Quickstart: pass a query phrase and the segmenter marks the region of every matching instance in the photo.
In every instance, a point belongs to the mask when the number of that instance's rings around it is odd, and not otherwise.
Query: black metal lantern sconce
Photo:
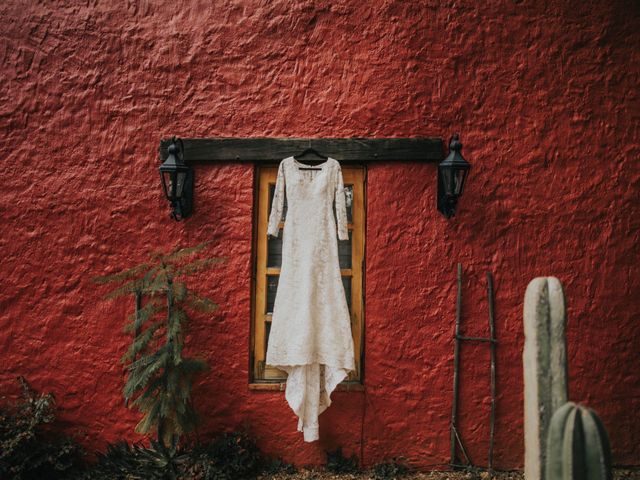
[[[454,134],[451,140],[449,148],[449,154],[438,166],[438,171],[437,208],[447,219],[455,215],[456,208],[459,197],[462,195],[466,179],[471,166],[462,156],[460,152],[462,147],[458,134]]]
[[[181,139],[173,137],[170,144],[167,149],[168,155],[166,159],[159,168],[162,182],[163,191],[172,208],[171,217],[178,221],[188,217],[192,213],[193,199],[193,185],[194,173],[192,168],[185,163],[184,152],[184,145]]]

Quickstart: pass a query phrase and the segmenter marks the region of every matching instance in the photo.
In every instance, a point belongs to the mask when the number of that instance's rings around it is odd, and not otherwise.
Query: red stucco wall
[[[221,304],[217,312],[194,319],[192,350],[205,353],[213,369],[195,388],[195,401],[205,420],[201,435],[249,423],[264,450],[301,465],[324,462],[323,450],[340,446],[369,465],[400,454],[422,468],[448,462],[456,261],[465,265],[464,306],[467,335],[486,335],[485,270],[495,272],[498,349],[498,404],[495,462],[500,469],[523,466],[522,301],[527,282],[537,275],[557,275],[566,287],[569,321],[570,397],[598,410],[609,431],[617,464],[640,464],[640,378],[637,349],[640,340],[638,254],[640,8],[635,0],[590,2],[530,1],[449,2],[351,1],[320,2],[272,1],[201,2],[176,8],[175,2],[59,2],[49,5],[10,0],[2,2],[0,109],[2,287],[0,291],[0,384],[5,392],[14,389],[13,377],[22,373],[39,389],[55,392],[65,419],[92,449],[123,437],[133,439],[137,414],[124,408],[121,392],[123,373],[118,361],[129,342],[121,327],[131,306],[106,302],[90,278],[119,270],[146,259],[147,252],[213,240],[212,253],[229,257],[228,263],[199,277],[201,292]],[[411,163],[374,164],[369,167],[366,250],[366,392],[334,392],[332,406],[321,417],[321,442],[305,444],[282,392],[248,391],[253,165],[231,164],[198,167],[196,214],[184,224],[169,219],[158,181],[158,143],[168,136],[448,137],[458,130],[473,168],[458,216],[448,222],[435,211],[435,165]],[[486,465],[489,403],[488,350],[467,345],[462,352],[461,430],[473,461]]]

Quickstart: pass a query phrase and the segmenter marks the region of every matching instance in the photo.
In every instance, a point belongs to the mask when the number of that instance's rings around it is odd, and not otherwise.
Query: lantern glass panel
[[[171,172],[168,172],[164,171],[166,172],[161,172],[162,184],[165,195],[167,199],[171,200],[172,187],[171,176]]]
[[[467,173],[467,169],[457,169],[454,173],[454,183],[453,181],[454,193],[455,195],[460,196],[462,193],[464,186],[465,178]]]
[[[177,175],[176,192],[175,190],[176,199],[182,198],[182,195],[185,182],[187,176],[187,172],[177,172],[176,177]]]
[[[453,195],[452,180],[451,169],[446,167],[440,169],[442,180],[442,187],[443,185],[445,195]]]

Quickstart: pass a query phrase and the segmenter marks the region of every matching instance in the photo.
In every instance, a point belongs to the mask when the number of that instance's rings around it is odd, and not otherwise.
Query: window
[[[282,256],[282,230],[276,238],[267,238],[266,230],[274,191],[278,166],[258,168],[257,174],[256,217],[254,241],[254,266],[253,297],[250,354],[250,387],[256,389],[279,389],[286,380],[286,371],[264,366],[271,322],[272,311],[277,289]],[[349,240],[337,240],[342,278],[350,314],[356,365],[356,373],[349,376],[342,384],[347,389],[362,383],[363,340],[364,325],[363,312],[364,308],[363,295],[364,229],[365,220],[364,215],[364,188],[365,168],[360,166],[341,165],[345,189],[349,235]],[[286,217],[287,205],[285,200],[280,228],[284,227]]]

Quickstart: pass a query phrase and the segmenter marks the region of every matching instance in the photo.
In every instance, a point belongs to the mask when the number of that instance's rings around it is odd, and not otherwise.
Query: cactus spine
[[[531,281],[527,288],[524,301],[524,326],[525,340],[523,354],[524,380],[525,459],[525,479],[530,480],[544,480],[547,433],[551,417],[555,411],[568,401],[565,328],[566,322],[564,293],[560,281],[554,277],[538,277]]]
[[[592,410],[572,402],[568,402],[556,411],[552,417],[548,433],[547,446],[546,480],[612,480],[610,444],[605,430],[598,416]]]

